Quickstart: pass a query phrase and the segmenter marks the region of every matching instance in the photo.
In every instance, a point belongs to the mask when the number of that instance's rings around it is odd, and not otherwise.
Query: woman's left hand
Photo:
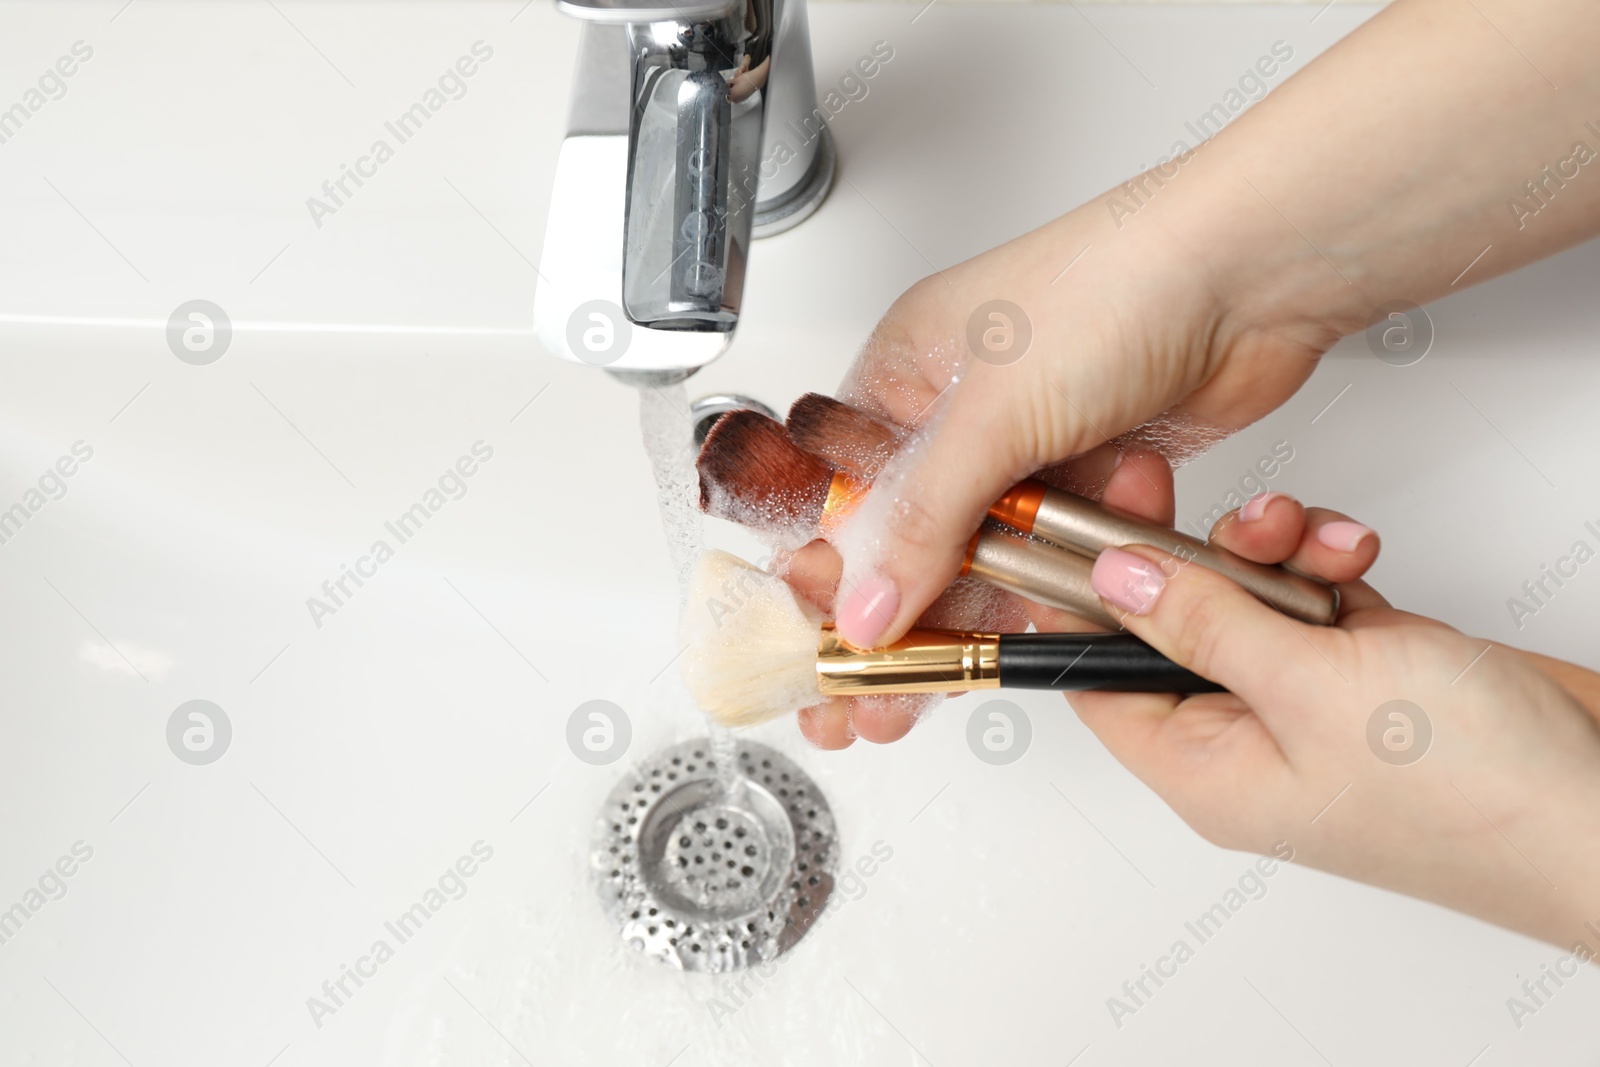
[[[1332,627],[1309,626],[1290,619],[1217,574],[1143,546],[1103,552],[1095,564],[1095,589],[1127,628],[1177,662],[1227,687],[1229,693],[1192,696],[1078,693],[1068,696],[1079,715],[1115,756],[1204,837],[1225,847],[1266,853],[1287,841],[1298,862],[1441,904],[1569,948],[1584,935],[1584,922],[1600,917],[1600,726],[1579,700],[1532,656],[1460,633],[1443,623],[1394,609],[1365,583],[1350,580],[1376,558],[1377,537],[1365,528],[1274,494],[1257,523],[1232,522],[1219,538],[1240,554],[1341,582],[1341,617]],[[1561,663],[1568,685],[1594,693],[1594,674]],[[1303,532],[1287,536],[1302,516]]]

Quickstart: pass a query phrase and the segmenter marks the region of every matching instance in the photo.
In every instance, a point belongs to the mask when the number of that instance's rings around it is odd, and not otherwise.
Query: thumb
[[[922,426],[886,466],[859,507],[830,538],[844,560],[835,623],[842,638],[859,647],[871,649],[899,638],[958,575],[967,545],[984,518],[988,507],[1016,482],[1040,464],[1018,441],[1017,421],[1007,416],[1013,406],[984,385],[981,372],[954,383]]]
[[[1233,581],[1181,558],[1143,545],[1105,549],[1097,558],[1090,578],[1093,588],[1124,627],[1179,664],[1218,683],[1250,704],[1264,718],[1271,718],[1271,709],[1293,705],[1310,689],[1350,684],[1350,678],[1336,666],[1332,638],[1339,630],[1302,624],[1256,599]]]

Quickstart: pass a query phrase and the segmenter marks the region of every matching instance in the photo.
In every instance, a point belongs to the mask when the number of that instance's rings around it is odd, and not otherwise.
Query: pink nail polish
[[[1250,498],[1239,510],[1238,517],[1241,522],[1254,522],[1259,520],[1264,516],[1267,507],[1271,500],[1281,495],[1274,491],[1264,491]]]
[[[1365,525],[1349,521],[1334,521],[1322,525],[1317,532],[1317,538],[1323,545],[1336,551],[1351,552],[1355,551],[1366,537],[1374,535],[1374,531]]]
[[[1152,610],[1165,582],[1158,565],[1118,548],[1109,548],[1102,551],[1096,560],[1091,573],[1091,585],[1095,592],[1106,601],[1134,615],[1146,615]]]
[[[855,647],[866,649],[876,647],[880,637],[894,620],[899,607],[900,597],[892,582],[880,576],[874,576],[848,587],[848,591],[838,606],[835,625],[840,636]]]

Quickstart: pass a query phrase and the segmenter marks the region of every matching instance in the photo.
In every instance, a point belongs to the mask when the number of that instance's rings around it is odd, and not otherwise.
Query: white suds
[[[1115,440],[1119,448],[1140,447],[1152,449],[1162,455],[1174,470],[1198,458],[1234,432],[1181,411],[1168,410],[1118,436]]]

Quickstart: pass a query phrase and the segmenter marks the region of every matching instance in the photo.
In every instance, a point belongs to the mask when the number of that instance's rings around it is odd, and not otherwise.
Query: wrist
[[[1588,766],[1578,776],[1552,775],[1538,788],[1527,790],[1521,815],[1496,820],[1503,843],[1513,841],[1520,855],[1513,853],[1509,858],[1517,862],[1505,868],[1497,903],[1489,912],[1505,911],[1512,922],[1484,912],[1483,917],[1569,950],[1582,945],[1593,958],[1600,959],[1600,847],[1600,767]]]
[[[1289,397],[1315,369],[1317,359],[1344,334],[1364,327],[1366,314],[1341,278],[1300,236],[1241,182],[1229,177],[1216,145],[1209,142],[1112,189],[1074,212],[1095,243],[1095,252],[1112,273],[1134,279],[1139,289],[1159,293],[1159,324],[1168,350],[1182,356],[1181,383],[1175,398],[1183,398],[1188,413],[1230,431],[1255,422]],[[1136,195],[1144,196],[1142,207],[1131,218],[1122,208]]]
[[[1377,309],[1397,300],[1419,305],[1556,252],[1600,232],[1600,183],[1569,181],[1576,156],[1588,159],[1595,129],[1592,110],[1600,72],[1588,56],[1593,37],[1573,31],[1574,19],[1591,15],[1593,4],[1572,0],[1529,6],[1518,28],[1523,40],[1546,41],[1539,88],[1529,88],[1526,56],[1521,67],[1496,35],[1483,33],[1482,12],[1443,0],[1411,0],[1392,4],[1299,71],[1197,148],[1150,204],[1151,216],[1165,214],[1181,242],[1205,253],[1213,282],[1239,332],[1278,331],[1320,348],[1364,328]],[[1551,189],[1561,192],[1553,225],[1532,225],[1529,218],[1552,204]],[[1419,53],[1418,39],[1433,45]]]
[[[1570,906],[1563,909],[1554,919],[1548,931],[1536,931],[1547,941],[1564,949],[1577,951],[1587,959],[1600,961],[1600,880],[1592,875],[1581,882],[1571,882],[1561,887],[1563,896],[1570,901]]]
[[[1547,675],[1563,688],[1596,722],[1600,725],[1600,674],[1569,662],[1511,646],[1502,646]]]
[[[1161,197],[1150,199],[1146,230],[1138,239],[1148,242],[1147,256],[1178,257],[1218,305],[1221,338],[1272,337],[1319,355],[1341,337],[1365,328],[1370,307],[1361,289],[1362,271],[1349,257],[1334,259],[1307,236],[1314,214],[1305,204],[1268,188],[1271,173],[1254,181],[1242,175],[1227,135],[1193,149],[1192,158],[1161,191]]]

